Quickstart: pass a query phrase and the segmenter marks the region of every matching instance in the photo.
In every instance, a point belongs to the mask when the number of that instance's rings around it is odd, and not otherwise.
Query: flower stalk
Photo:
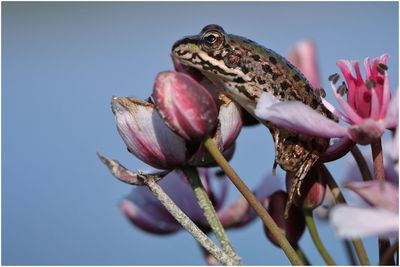
[[[336,203],[339,203],[346,204],[346,201],[343,195],[336,182],[329,171],[323,163],[322,166],[326,175],[328,187],[329,187],[335,199]],[[362,242],[360,239],[353,239],[352,242],[361,265],[370,265],[370,263],[366,252]]]
[[[384,166],[383,159],[383,153],[381,140],[380,138],[375,142],[371,143],[371,148],[373,160],[374,171],[374,175],[375,179],[384,182],[385,180]],[[389,240],[381,238],[379,238],[378,241],[379,252],[379,256],[380,262],[382,261],[386,251],[390,248],[390,244]],[[390,260],[390,258],[386,259],[388,261],[389,265],[394,265],[394,261],[393,256]]]
[[[356,145],[351,148],[351,153],[356,162],[361,173],[362,177],[364,181],[370,181],[373,179],[367,163],[364,157],[358,147]]]
[[[197,199],[199,204],[203,211],[206,218],[217,238],[221,246],[225,253],[235,260],[235,265],[242,265],[240,258],[236,253],[233,248],[231,243],[227,236],[225,231],[209,198],[200,179],[197,169],[194,167],[189,166],[182,169],[189,181]]]
[[[172,200],[156,182],[151,176],[145,178],[144,182],[149,189],[165,207],[178,222],[211,254],[220,262],[225,265],[237,265],[236,261],[230,257],[224,252],[215,245],[208,236],[201,231],[186,215]]]
[[[207,137],[204,142],[204,145],[210,153],[214,158],[215,160],[232,182],[246,199],[257,214],[261,219],[265,225],[274,236],[284,252],[290,261],[294,265],[303,265],[303,263],[300,259],[293,247],[290,244],[279,228],[263,206],[229,164],[221,153],[218,149],[214,142],[211,138]]]
[[[315,245],[321,256],[327,264],[331,266],[336,265],[335,261],[333,259],[328,252],[322,242],[317,231],[312,212],[314,212],[310,209],[304,209],[304,212],[306,224],[309,231],[312,239]]]

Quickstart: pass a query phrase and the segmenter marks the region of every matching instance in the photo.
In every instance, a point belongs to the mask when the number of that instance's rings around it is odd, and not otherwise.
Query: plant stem
[[[352,147],[351,152],[358,166],[361,173],[362,177],[364,181],[370,181],[373,179],[367,163],[364,157],[357,146],[356,145]]]
[[[208,150],[215,160],[232,182],[246,199],[261,219],[265,225],[268,229],[274,236],[291,263],[294,265],[304,265],[300,259],[295,251],[279,228],[263,206],[229,164],[219,150],[212,139],[208,137],[205,141],[204,145]]]
[[[347,240],[343,240],[343,244],[345,248],[346,252],[350,262],[350,265],[354,266],[357,265],[356,259],[352,249],[352,247],[349,241]]]
[[[393,261],[394,255],[398,250],[399,245],[398,240],[395,243],[386,250],[380,262],[380,265],[394,265],[394,261],[393,264],[391,263],[392,259]]]
[[[147,177],[144,182],[155,196],[165,207],[176,220],[211,254],[221,263],[225,265],[234,265],[237,263],[233,259],[215,245],[208,236],[201,231],[190,219],[172,200],[164,191],[154,180],[155,179],[151,177]]]
[[[336,264],[332,257],[329,254],[322,242],[317,231],[312,212],[314,212],[310,209],[304,209],[304,212],[306,224],[309,231],[312,239],[315,245],[321,256],[327,264],[331,266]]]
[[[384,182],[385,180],[384,166],[383,159],[383,154],[381,140],[380,138],[375,142],[371,143],[371,148],[373,160],[374,172],[374,176],[376,180]],[[380,238],[378,240],[379,254],[379,258],[381,262],[382,260],[386,250],[390,248],[390,244],[389,240]],[[394,265],[394,259],[392,258],[389,262],[390,265]]]
[[[311,265],[307,257],[304,253],[300,246],[298,245],[294,247],[295,250],[301,260],[303,261],[304,265],[310,266]]]
[[[198,174],[197,168],[189,166],[182,168],[189,181],[197,199],[199,204],[202,209],[207,220],[215,234],[224,252],[228,254],[232,258],[236,260],[235,265],[243,265],[240,259],[234,250],[229,239],[228,238],[222,225],[212,204],[206,191],[205,190],[203,185]]]
[[[345,205],[346,201],[336,182],[329,171],[323,163],[322,166],[326,175],[327,179],[327,183],[336,201],[336,203],[341,203]],[[361,265],[370,265],[370,263],[366,252],[362,242],[360,239],[353,239],[352,242]]]

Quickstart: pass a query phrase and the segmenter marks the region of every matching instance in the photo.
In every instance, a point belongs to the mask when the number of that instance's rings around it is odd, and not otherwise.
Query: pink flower
[[[170,129],[155,109],[153,103],[139,100],[127,97],[112,97],[112,109],[115,116],[117,128],[129,151],[144,162],[155,168],[162,169],[172,169],[187,164],[198,166],[209,166],[214,164],[213,159],[197,141],[190,142],[185,140]],[[212,137],[221,151],[229,158],[233,157],[234,143],[240,131],[241,127],[240,111],[234,102],[228,100],[221,103],[219,109],[217,129],[212,133]]]
[[[399,219],[398,208],[399,210],[398,188],[390,183],[375,180],[367,182],[351,182],[345,186],[357,194],[368,203],[372,207],[359,207],[344,205],[338,205],[333,208],[330,215],[330,221],[339,236],[343,238],[359,238],[369,236],[377,236],[386,238],[398,238]]]
[[[120,204],[121,209],[131,222],[142,230],[156,234],[168,234],[180,231],[181,227],[146,187],[136,187],[132,191]],[[241,197],[236,200],[228,207],[224,207],[228,186],[228,181],[224,178],[219,178],[213,177],[207,169],[199,169],[200,177],[219,217],[224,228],[233,228],[245,226],[253,221],[256,217],[254,212],[248,205],[246,200],[244,204]],[[203,230],[209,231],[210,227],[199,206],[191,188],[182,172],[180,171],[173,171],[161,180],[159,183],[162,188],[185,213]],[[264,181],[256,190],[256,196],[261,199],[268,195],[271,191],[271,179]]]
[[[342,120],[350,124],[350,127],[346,127],[325,117],[311,108],[298,101],[290,101],[280,102],[271,94],[264,92],[260,99],[255,113],[259,118],[270,121],[280,126],[314,136],[327,138],[340,137],[350,138],[352,140],[361,144],[368,144],[374,141],[381,136],[386,128],[393,128],[397,125],[398,115],[398,93],[390,100],[389,82],[384,64],[387,60],[387,56],[382,56],[381,59],[375,59],[371,66],[366,58],[365,63],[368,82],[364,82],[361,77],[358,65],[355,62],[356,77],[352,76],[350,68],[352,67],[348,61],[338,61],[339,66],[343,72],[348,84],[348,95],[347,102],[342,98],[341,93],[345,92],[347,87],[343,86],[336,88],[335,84],[338,79],[337,75],[330,77],[332,90],[343,111],[341,112],[331,104],[322,98],[322,101],[326,108],[336,115]],[[367,89],[367,83],[370,89]]]

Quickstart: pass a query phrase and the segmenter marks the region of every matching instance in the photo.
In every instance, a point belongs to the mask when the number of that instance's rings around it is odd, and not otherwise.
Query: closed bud
[[[300,196],[296,193],[294,196],[294,204],[298,207],[305,209],[314,209],[320,206],[325,196],[326,188],[326,182],[324,178],[323,172],[319,164],[315,164],[308,173],[304,179],[301,186],[300,191]],[[294,178],[291,174],[287,173],[286,176],[286,187],[288,192],[290,192],[292,184],[293,178]]]
[[[297,244],[303,233],[305,229],[305,222],[302,210],[292,204],[287,219],[285,219],[284,213],[287,200],[288,200],[288,194],[281,190],[274,192],[269,198],[265,199],[268,204],[268,212],[291,244],[294,246]],[[268,229],[264,225],[264,230],[269,240],[275,245],[279,247],[279,245],[275,238]]]
[[[156,108],[168,126],[175,132],[186,140],[196,141],[200,141],[216,127],[218,122],[218,111],[214,100],[211,94],[201,85],[189,76],[183,73],[169,71],[158,73],[156,80],[152,96],[155,102]]]

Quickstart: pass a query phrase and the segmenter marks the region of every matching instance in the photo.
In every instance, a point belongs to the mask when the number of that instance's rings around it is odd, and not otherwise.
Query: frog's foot
[[[311,168],[318,159],[318,156],[314,154],[310,153],[307,158],[300,167],[294,175],[292,175],[290,191],[288,193],[288,199],[285,208],[284,214],[284,218],[287,219],[289,214],[290,207],[292,206],[296,192],[298,196],[301,196],[300,188],[304,179],[307,175]]]

